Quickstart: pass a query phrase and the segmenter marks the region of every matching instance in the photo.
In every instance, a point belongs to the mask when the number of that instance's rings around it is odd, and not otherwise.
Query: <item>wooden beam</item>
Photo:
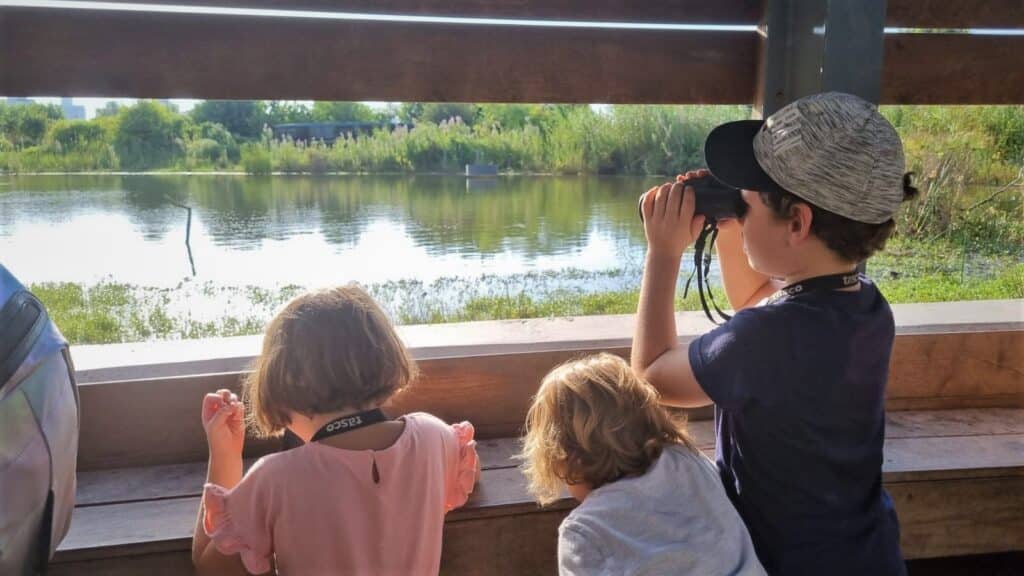
[[[891,412],[887,415],[883,469],[886,481],[897,481],[1017,475],[1024,476],[1024,409],[955,410]],[[82,507],[199,496],[205,479],[207,464],[206,460],[189,463],[79,472],[76,505]],[[477,441],[482,470],[514,469],[521,464],[514,457],[520,450],[519,437]],[[715,451],[715,433],[713,421],[703,420],[689,423],[688,430],[698,447],[713,459]],[[469,503],[470,508],[494,507],[495,501],[478,492]],[[518,487],[514,493],[526,497]],[[246,468],[252,464],[253,460],[246,460]]]
[[[729,24],[756,25],[762,15],[762,2],[758,0],[720,0],[712,3],[702,0],[655,0],[647,2],[633,2],[626,0],[391,0],[154,0],[148,3],[200,6],[330,11],[358,13],[485,18],[544,19],[586,21]],[[969,2],[951,2],[947,0],[887,0],[886,25],[896,27],[929,28],[1024,28],[1024,13],[1018,0],[973,0]],[[137,3],[137,0],[111,0],[115,2]]]
[[[238,374],[87,385],[81,388],[83,420],[80,453],[80,469],[202,460],[205,456],[205,445],[198,419],[193,417],[203,393],[222,387],[237,388]],[[990,332],[898,336],[893,354],[887,404],[890,410],[989,407],[993,406],[1024,407],[1023,359],[1014,352],[1024,347],[1023,331]],[[395,400],[395,412],[419,410],[431,412],[448,421],[467,419],[474,423],[481,437],[517,436],[531,398],[543,375],[554,365],[601,348],[421,360],[422,380]],[[125,414],[117,426],[101,416],[111,409]],[[250,455],[266,452],[267,444],[251,444]],[[134,399],[143,393],[153,403],[140,407]],[[625,357],[628,348],[610,350]],[[136,434],[124,435],[121,430],[135,430]]]
[[[989,398],[998,398],[1008,407],[1024,407],[1024,356],[1020,352],[1024,347],[1024,331],[972,332],[944,334],[923,334],[901,335],[896,338],[890,364],[890,378],[887,389],[887,408],[891,410],[907,409],[978,408],[990,406]]]
[[[1024,477],[1016,477],[886,483],[885,488],[892,496],[900,522],[902,551],[906,559],[929,558],[1021,550],[1024,545]],[[158,502],[148,502],[79,509],[74,522],[83,527],[79,540],[63,544],[49,573],[57,575],[119,574],[139,574],[142,567],[154,565],[154,557],[181,567],[187,566],[191,533],[199,498],[185,498]],[[563,505],[544,511],[538,509],[486,518],[451,520],[445,524],[442,574],[534,573],[501,569],[528,566],[546,573],[554,569],[557,526],[570,507]],[[489,554],[483,556],[475,551],[481,547]],[[117,544],[102,545],[104,537]]]
[[[251,8],[424,16],[585,21],[664,23],[692,23],[730,25],[757,25],[762,13],[761,0],[724,0],[713,2],[701,0],[655,0],[647,2],[633,2],[626,0],[505,0],[493,1],[471,0],[177,0],[155,0],[146,3],[208,7]],[[974,0],[970,2],[950,2],[946,0],[887,0],[886,25],[894,27],[963,29],[972,28],[1024,28],[1024,13],[1018,0]],[[123,3],[138,3],[137,0],[112,0]]]
[[[136,556],[182,550],[191,539],[200,496],[192,496],[80,506],[75,509],[71,529],[58,548],[58,563],[90,561],[108,557]],[[539,507],[527,492],[525,480],[519,468],[499,468],[482,471],[480,480],[466,505],[446,515],[446,530],[453,524],[477,520],[516,516],[540,512]],[[572,502],[565,493],[563,499],[551,506],[551,510],[565,510],[572,507]]]
[[[1024,7],[1019,0],[972,0],[968,2],[944,0],[887,0],[886,25],[895,27],[960,29],[969,28],[993,28],[997,29],[1024,28]]]
[[[207,461],[196,461],[187,463],[79,472],[75,505],[81,507],[126,503],[140,501],[199,496],[206,477]],[[520,463],[513,458],[520,450],[519,438],[503,438],[477,441],[477,449],[482,470],[488,471],[516,467]],[[714,430],[706,429],[710,434],[710,447],[714,446]],[[246,471],[253,464],[254,459],[246,459],[244,464]],[[708,440],[705,430],[701,430],[703,437]]]
[[[206,444],[197,414],[203,394],[221,388],[238,389],[240,373],[233,373],[135,380],[80,385],[82,420],[78,466],[82,470],[200,461],[206,458]],[[982,332],[920,333],[897,335],[891,362],[887,404],[889,410],[1002,407],[1024,408],[1024,359],[1018,352],[1024,348],[1024,330]],[[628,357],[629,348],[563,341],[560,348],[529,352],[420,359],[422,379],[395,400],[393,410],[400,413],[423,410],[449,421],[472,420],[481,438],[518,436],[531,398],[543,376],[554,366],[572,358],[604,350]],[[248,442],[247,455],[256,457],[272,449],[272,442]],[[706,410],[694,414],[694,418],[709,417]],[[116,420],[106,416],[111,413],[120,414]]]
[[[558,527],[569,510],[557,509],[514,516],[449,523],[445,527],[441,563],[440,576],[456,575],[463,576],[488,576],[496,574],[524,575],[557,574],[557,555]]]
[[[1024,476],[1010,477],[917,482],[887,483],[885,487],[892,497],[900,523],[901,547],[905,558],[930,558],[1003,552],[1024,549]]]
[[[940,34],[890,34],[885,37],[885,54],[882,75],[882,104],[1024,104],[1024,36],[995,36]],[[1018,1],[1018,10],[1024,14]]]
[[[1024,423],[1020,409],[947,411],[888,415],[883,481],[895,500],[902,530],[904,551],[908,559],[1015,550],[1024,543],[1022,494],[1024,478]],[[118,573],[124,566],[145,567],[152,554],[162,558],[177,551],[186,555],[206,463],[81,474],[76,511],[70,534],[61,545],[54,573]],[[444,573],[477,574],[477,569],[500,566],[488,573],[534,573],[540,568],[519,557],[524,547],[541,552],[545,562],[553,561],[557,524],[574,503],[565,495],[549,509],[539,510],[526,490],[526,481],[512,456],[516,449],[516,439],[480,443],[479,451],[485,467],[480,482],[466,505],[448,515],[445,527]],[[694,423],[697,438],[706,438],[714,426],[709,422]]]
[[[216,7],[330,11],[337,12],[451,17],[586,21],[668,23],[699,23],[727,25],[755,25],[760,17],[762,0],[718,0],[711,2],[704,0],[651,0],[640,2],[629,0],[151,0],[145,3]],[[138,0],[114,0],[114,2],[138,2]]]
[[[398,326],[399,335],[417,360],[555,351],[629,348],[635,327],[635,314],[606,315],[482,321]],[[246,371],[262,349],[262,335],[73,346],[77,382],[81,384],[188,376]],[[897,336],[962,333],[1024,331],[1019,300],[980,301],[898,304],[892,306]],[[705,333],[714,327],[701,312],[676,312],[677,332],[683,340]]]
[[[47,576],[138,576],[142,573],[146,576],[181,576],[195,573],[190,550],[179,547],[177,551],[148,553],[142,555],[127,557],[101,557],[91,560],[85,560],[66,563],[62,562],[51,564],[46,572]]]
[[[1024,476],[900,482],[886,482],[885,487],[893,499],[900,522],[902,552],[907,559],[927,558],[1001,552],[1024,549]],[[145,502],[78,509],[74,521],[80,528],[74,540],[64,542],[49,573],[54,575],[127,574],[143,573],[143,568],[166,563],[179,567],[187,567],[192,526],[199,499],[194,497],[155,502]],[[568,502],[545,511],[527,505],[522,511],[490,517],[454,517],[445,524],[441,574],[548,573],[555,569],[556,528],[571,506]],[[158,571],[145,573],[169,574],[174,572]]]
[[[690,103],[729,104],[749,102],[753,93],[756,33],[581,29],[399,23],[8,8],[0,9],[0,48],[6,59],[0,74],[0,93],[7,95],[59,95],[159,98],[518,102]]]

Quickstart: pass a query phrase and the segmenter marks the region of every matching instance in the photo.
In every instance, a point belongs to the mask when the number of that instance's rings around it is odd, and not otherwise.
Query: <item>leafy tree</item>
[[[398,106],[389,103],[385,108],[376,110],[374,111],[375,121],[382,124],[387,124],[398,119]]]
[[[404,102],[399,105],[396,114],[399,120],[404,123],[414,123],[419,121],[423,114],[424,104],[419,102]]]
[[[33,104],[0,105],[0,130],[16,149],[39,145],[42,141],[50,124],[63,118],[63,112],[58,105],[31,103]]]
[[[116,116],[121,108],[121,106],[116,102],[112,101],[108,101],[102,108],[97,109],[96,114],[97,118],[103,117],[107,117]]]
[[[289,123],[310,122],[313,120],[312,111],[309,107],[295,102],[283,101],[272,101],[267,104],[266,113],[266,122],[270,125],[276,125]]]
[[[60,120],[50,126],[46,136],[47,143],[64,151],[84,148],[92,144],[105,141],[107,135],[102,125],[96,122],[80,120]]]
[[[481,104],[479,108],[477,121],[489,125],[496,125],[502,129],[507,130],[519,129],[529,124],[537,125],[546,113],[542,104]]]
[[[135,170],[148,169],[168,165],[181,153],[180,140],[184,126],[183,118],[176,116],[165,107],[151,101],[141,101],[135,105],[127,108],[119,114],[114,139],[115,150],[120,160],[121,167]]]
[[[428,122],[439,123],[456,118],[460,118],[463,123],[467,125],[472,125],[476,118],[477,112],[477,108],[476,104],[466,103],[428,103],[423,105],[421,119]]]
[[[372,122],[376,120],[376,115],[370,107],[364,104],[356,102],[322,102],[315,102],[312,109],[312,117],[314,121],[321,122]]]
[[[260,137],[263,127],[268,120],[264,103],[260,101],[227,101],[212,100],[202,102],[194,107],[190,113],[191,118],[198,124],[208,122],[220,124],[236,137],[243,139],[255,139]]]
[[[230,162],[237,163],[240,159],[240,148],[235,138],[222,125],[209,122],[198,124],[190,124],[186,129],[188,140],[187,147],[190,154],[194,157],[218,163]]]

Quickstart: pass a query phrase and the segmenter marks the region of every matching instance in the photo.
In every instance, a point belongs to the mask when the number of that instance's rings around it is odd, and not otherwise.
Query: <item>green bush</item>
[[[181,141],[184,119],[174,114],[163,105],[149,101],[142,101],[124,110],[119,113],[114,139],[114,146],[122,168],[133,170],[144,170],[171,165],[183,152]]]
[[[257,175],[267,175],[272,173],[273,169],[271,154],[269,150],[258,144],[244,144],[241,149],[241,161],[243,168],[246,173]]]

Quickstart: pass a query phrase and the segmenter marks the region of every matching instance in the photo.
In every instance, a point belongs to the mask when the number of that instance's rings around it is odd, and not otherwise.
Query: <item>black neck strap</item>
[[[683,298],[687,297],[694,274],[697,278],[697,288],[703,310],[708,319],[715,324],[722,324],[712,314],[708,305],[709,301],[723,322],[731,319],[731,315],[721,310],[714,298],[714,295],[708,283],[713,250],[718,233],[717,220],[708,218],[694,243],[694,260],[693,269],[685,284]]]
[[[378,408],[359,413],[346,415],[333,420],[320,428],[312,438],[311,442],[319,441],[327,438],[374,424],[388,420],[384,413]]]
[[[859,273],[855,270],[851,272],[814,277],[790,284],[776,292],[768,298],[768,303],[772,303],[787,297],[792,297],[815,291],[834,290],[849,288],[860,283]]]

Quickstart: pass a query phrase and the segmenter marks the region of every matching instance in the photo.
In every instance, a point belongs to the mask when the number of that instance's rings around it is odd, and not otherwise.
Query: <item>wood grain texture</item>
[[[1024,36],[1001,36],[926,34],[904,34],[885,36],[881,104],[1024,104]]]
[[[956,29],[975,28],[994,28],[998,29],[1017,28],[1024,28],[1024,10],[1019,0],[973,0],[969,2],[960,2],[945,0],[887,0],[886,9],[886,21],[889,26],[920,28],[952,28]]]
[[[901,544],[905,558],[928,558],[1024,550],[1024,476],[1001,478],[894,483],[885,486],[893,499],[900,520]]]
[[[564,350],[574,347],[586,350],[603,349],[628,349],[635,329],[635,314],[608,315],[501,320],[397,326],[399,334],[416,360]],[[262,334],[189,340],[138,342],[96,345],[77,345],[73,349],[77,381],[82,384],[246,371],[261,350]],[[945,334],[959,332],[989,332],[1024,331],[1024,303],[1019,300],[1008,300],[899,304],[892,305],[897,337],[916,334]],[[685,342],[713,328],[702,312],[676,312],[677,335]]]
[[[204,394],[222,387],[238,390],[239,373],[231,373],[90,384],[79,386],[82,410],[79,469],[90,470],[199,461],[206,459],[206,444],[197,413]],[[1003,331],[900,334],[896,338],[890,368],[887,404],[889,411],[977,408],[1024,408],[1024,336],[1024,331]],[[481,439],[519,436],[529,403],[545,373],[563,361],[602,350],[585,341],[560,341],[557,349],[508,354],[428,358],[419,362],[423,378],[394,401],[392,412],[428,411],[448,421],[470,420]],[[275,448],[271,441],[247,443],[247,455],[254,458]],[[694,421],[711,417],[707,408],[690,412]],[[629,349],[617,347],[606,350],[627,358]]]
[[[735,32],[579,29],[344,21],[2,8],[0,44],[7,61],[0,71],[0,92],[11,96],[35,94],[160,98],[516,102],[687,103],[732,104],[749,102],[753,93],[756,34]]]
[[[989,397],[1005,399],[1007,407],[1024,407],[1024,335],[1024,331],[987,331],[943,334],[921,334],[901,335],[896,338],[890,364],[890,379],[886,390],[890,410],[894,401],[909,399],[954,399],[960,403],[960,407],[984,407]],[[927,409],[919,404],[916,409]]]
[[[713,3],[702,0],[657,0],[641,2],[626,0],[172,0],[153,0],[150,4],[173,4],[178,5],[327,11],[357,13],[487,18],[542,19],[580,21],[643,22],[667,23],[755,24],[760,20],[762,0],[717,0]],[[117,2],[131,2],[134,0],[113,0]]]
[[[1024,409],[1000,409],[901,413],[889,415],[883,474],[885,484],[895,497],[902,523],[911,527],[903,532],[909,555],[924,557],[1000,551],[1021,536],[1003,535],[989,542],[976,539],[964,545],[954,542],[957,532],[944,532],[942,521],[975,522],[976,509],[987,511],[994,501],[1013,506],[1024,483]],[[85,473],[80,476],[78,508],[74,516],[71,533],[61,546],[59,562],[97,563],[101,558],[169,553],[187,546],[206,464],[196,464]],[[479,451],[484,468],[481,481],[465,506],[449,514],[447,529],[454,540],[446,549],[448,566],[453,570],[463,570],[464,555],[475,546],[488,550],[497,545],[509,559],[517,557],[518,544],[503,539],[505,534],[528,530],[532,518],[549,514],[558,519],[574,505],[567,496],[548,509],[538,508],[527,491],[525,479],[512,456],[519,450],[516,438],[480,442]],[[710,421],[691,422],[691,432],[708,455],[713,456],[713,425]],[[930,510],[944,506],[931,495],[931,487],[946,495],[955,487],[962,502],[948,504],[949,511]],[[1012,530],[1024,515],[1022,510],[996,517]],[[494,538],[462,540],[472,533],[491,534]],[[465,523],[478,527],[466,532],[451,525]],[[546,540],[529,545],[548,546]],[[992,486],[1003,486],[1004,495]]]
[[[976,409],[890,413],[887,417],[884,468],[886,481],[900,481],[917,479],[1024,474],[1024,409]],[[206,461],[189,463],[79,472],[76,504],[81,507],[150,500],[200,496],[206,472]],[[478,452],[483,470],[516,469],[521,463],[514,458],[520,448],[519,438],[500,438],[478,441]],[[714,457],[715,435],[713,421],[690,422],[689,431],[695,442],[709,457]],[[489,500],[491,492],[486,491],[470,501],[470,507],[496,506],[496,500]],[[516,489],[514,498],[528,498],[521,489]],[[516,479],[517,475],[495,476],[489,478]],[[252,464],[252,459],[246,461],[246,468]]]
[[[206,460],[188,463],[98,470],[79,472],[75,505],[80,507],[151,500],[199,496],[205,481],[207,466]],[[488,470],[517,467],[518,463],[513,456],[519,451],[520,443],[518,438],[478,440],[478,453],[482,470]],[[245,459],[244,464],[246,471],[253,463],[255,459]]]
[[[178,549],[171,552],[157,552],[131,556],[110,556],[89,560],[55,563],[48,568],[47,576],[188,576],[194,574],[190,549]]]

